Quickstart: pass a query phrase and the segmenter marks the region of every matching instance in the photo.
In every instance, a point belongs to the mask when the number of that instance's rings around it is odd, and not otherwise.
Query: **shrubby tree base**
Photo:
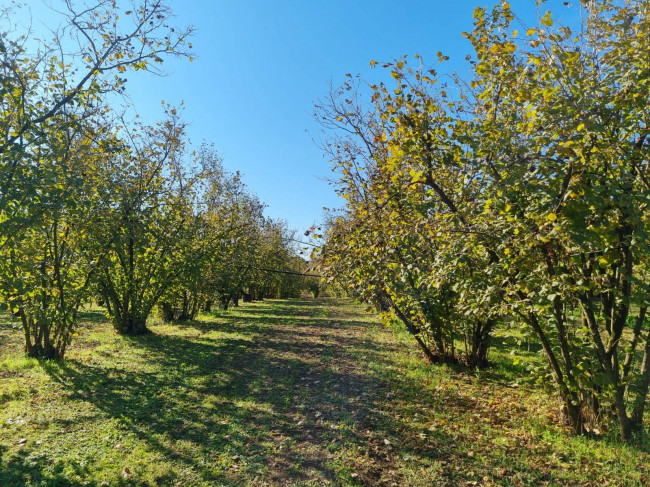
[[[48,360],[64,358],[67,346],[70,341],[75,319],[75,315],[68,315],[64,317],[59,316],[60,319],[56,321],[47,320],[45,316],[35,316],[22,310],[17,313],[21,320],[25,337],[25,352],[29,357]]]
[[[56,360],[64,358],[66,348],[65,343],[56,343],[51,340],[48,334],[39,333],[36,337],[32,336],[26,331],[25,335],[26,339],[25,351],[28,357],[49,360]]]
[[[137,336],[152,333],[146,326],[147,316],[131,315],[124,317],[116,317],[114,320],[114,327],[118,334],[129,336]]]
[[[475,367],[484,368],[489,366],[488,355],[491,342],[491,333],[496,323],[492,320],[488,320],[484,322],[477,323],[467,332],[466,339],[466,354],[465,361],[468,366],[473,368]]]
[[[166,302],[162,302],[159,306],[159,310],[160,318],[165,322],[172,322],[175,318],[175,311],[173,307],[170,303]]]

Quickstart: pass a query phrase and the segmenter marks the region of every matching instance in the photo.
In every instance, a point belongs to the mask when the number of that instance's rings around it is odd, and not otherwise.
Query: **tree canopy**
[[[205,144],[198,152],[192,151],[178,109],[167,105],[165,119],[153,126],[126,121],[110,105],[126,86],[128,72],[147,70],[163,75],[162,64],[169,56],[190,58],[192,27],[179,28],[169,22],[173,12],[163,0],[145,0],[124,11],[116,1],[101,0],[86,6],[67,0],[60,5],[64,22],[48,42],[6,30],[0,34],[1,99],[0,104],[0,267],[0,304],[21,318],[28,355],[43,358],[63,358],[75,331],[78,308],[93,298],[103,302],[117,332],[132,335],[148,332],[146,322],[157,305],[174,308],[180,298],[182,311],[176,318],[192,318],[200,304],[219,298],[225,306],[259,285],[256,297],[296,294],[301,288],[286,280],[276,284],[259,284],[270,280],[250,271],[251,261],[278,257],[280,266],[290,263],[294,248],[283,238],[288,231],[263,219],[263,205],[245,188],[238,173],[228,174],[215,151]],[[19,5],[10,5],[1,12],[1,19],[9,24]],[[256,239],[273,228],[278,239],[260,243]]]
[[[413,68],[405,58],[386,64],[395,85],[366,85],[352,78],[319,106],[319,117],[339,135],[327,145],[339,177],[338,190],[347,201],[344,215],[333,221],[324,250],[324,270],[370,304],[380,299],[410,329],[432,361],[455,357],[454,345],[463,335],[470,364],[483,362],[493,326],[521,324],[533,330],[542,346],[568,422],[579,432],[588,430],[610,415],[619,425],[624,439],[640,427],[648,390],[650,338],[645,321],[648,297],[647,264],[648,179],[649,21],[648,1],[619,2],[604,1],[584,3],[586,15],[582,26],[558,26],[549,11],[542,12],[538,26],[523,25],[505,1],[488,11],[479,7],[474,14],[474,30],[465,34],[474,47],[471,77],[441,77],[418,57]],[[370,103],[360,101],[367,90]]]

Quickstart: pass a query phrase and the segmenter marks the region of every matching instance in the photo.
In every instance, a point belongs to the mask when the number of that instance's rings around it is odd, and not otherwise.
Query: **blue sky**
[[[322,208],[342,205],[325,179],[331,175],[329,163],[312,139],[319,137],[320,128],[313,120],[314,102],[328,93],[330,83],[341,84],[346,73],[368,73],[370,59],[389,60],[405,54],[434,52],[439,49],[461,53],[467,46],[460,34],[471,27],[473,2],[441,2],[441,8],[429,8],[434,2],[356,1],[267,1],[177,1],[172,2],[179,24],[191,23],[198,29],[192,44],[197,55],[194,62],[174,62],[167,66],[171,75],[158,80],[131,75],[129,90],[140,113],[148,117],[160,113],[160,97],[173,104],[185,101],[185,119],[191,124],[189,131],[194,142],[212,140],[229,170],[241,170],[247,185],[268,205],[266,215],[286,219],[290,226],[301,231],[322,218]]]
[[[194,61],[174,60],[166,63],[167,77],[157,77],[141,72],[129,74],[127,89],[137,111],[146,122],[153,123],[163,115],[161,100],[177,105],[184,102],[184,118],[189,124],[189,136],[197,147],[203,140],[213,142],[228,169],[241,171],[249,188],[266,203],[268,216],[286,220],[290,227],[301,231],[322,219],[323,207],[334,208],[342,204],[324,179],[331,175],[329,163],[312,139],[319,137],[320,128],[313,118],[313,107],[318,98],[327,94],[330,84],[339,85],[347,72],[375,78],[386,74],[369,67],[370,60],[390,61],[405,54],[421,54],[427,64],[435,64],[435,51],[442,51],[452,58],[445,68],[462,72],[468,68],[463,58],[470,52],[470,45],[460,34],[472,28],[472,14],[476,5],[489,6],[495,1],[381,0],[169,0],[176,17],[173,22],[177,26],[192,25],[198,30],[192,41],[196,55]],[[513,0],[514,12],[532,21],[536,16],[534,0]],[[558,0],[546,3],[562,16],[575,16],[576,8],[568,9]],[[35,5],[41,0],[31,0],[36,22],[44,10]]]

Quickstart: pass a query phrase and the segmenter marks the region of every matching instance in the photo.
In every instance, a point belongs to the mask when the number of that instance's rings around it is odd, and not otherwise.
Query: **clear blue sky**
[[[150,124],[162,116],[161,99],[176,105],[184,102],[191,140],[196,146],[204,140],[213,142],[228,169],[241,171],[249,188],[267,204],[266,215],[286,220],[290,227],[301,231],[322,218],[322,207],[336,207],[342,205],[325,179],[331,175],[329,163],[311,138],[319,138],[319,127],[313,119],[313,106],[317,99],[327,94],[330,82],[339,86],[347,73],[376,77],[385,74],[369,67],[370,60],[390,61],[405,54],[419,53],[429,65],[436,62],[435,54],[439,49],[452,58],[446,69],[467,70],[464,56],[470,52],[470,45],[460,34],[471,29],[474,7],[495,4],[494,0],[401,0],[188,0],[169,0],[176,15],[173,23],[180,26],[190,24],[198,28],[192,43],[196,54],[194,62],[179,60],[166,63],[167,77],[160,78],[141,72],[129,74],[127,89],[139,114]],[[534,0],[513,0],[512,5],[515,13],[532,21],[536,17]],[[577,6],[567,8],[558,0],[550,0],[547,5],[563,17],[575,17]],[[34,4],[33,14],[36,18],[43,10]]]

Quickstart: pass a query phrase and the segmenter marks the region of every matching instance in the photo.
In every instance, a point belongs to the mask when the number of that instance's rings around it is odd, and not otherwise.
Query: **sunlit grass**
[[[85,485],[393,485],[647,485],[649,471],[648,441],[644,436],[628,446],[608,437],[597,439],[571,436],[558,422],[556,402],[530,378],[527,367],[543,363],[534,346],[514,349],[499,337],[490,355],[493,367],[480,371],[426,364],[411,337],[398,326],[385,327],[353,303],[327,299],[256,302],[226,311],[209,312],[193,322],[165,324],[151,320],[153,334],[132,338],[116,335],[100,309],[88,309],[65,361],[43,362],[23,357],[20,329],[5,315],[0,340],[0,485]]]

